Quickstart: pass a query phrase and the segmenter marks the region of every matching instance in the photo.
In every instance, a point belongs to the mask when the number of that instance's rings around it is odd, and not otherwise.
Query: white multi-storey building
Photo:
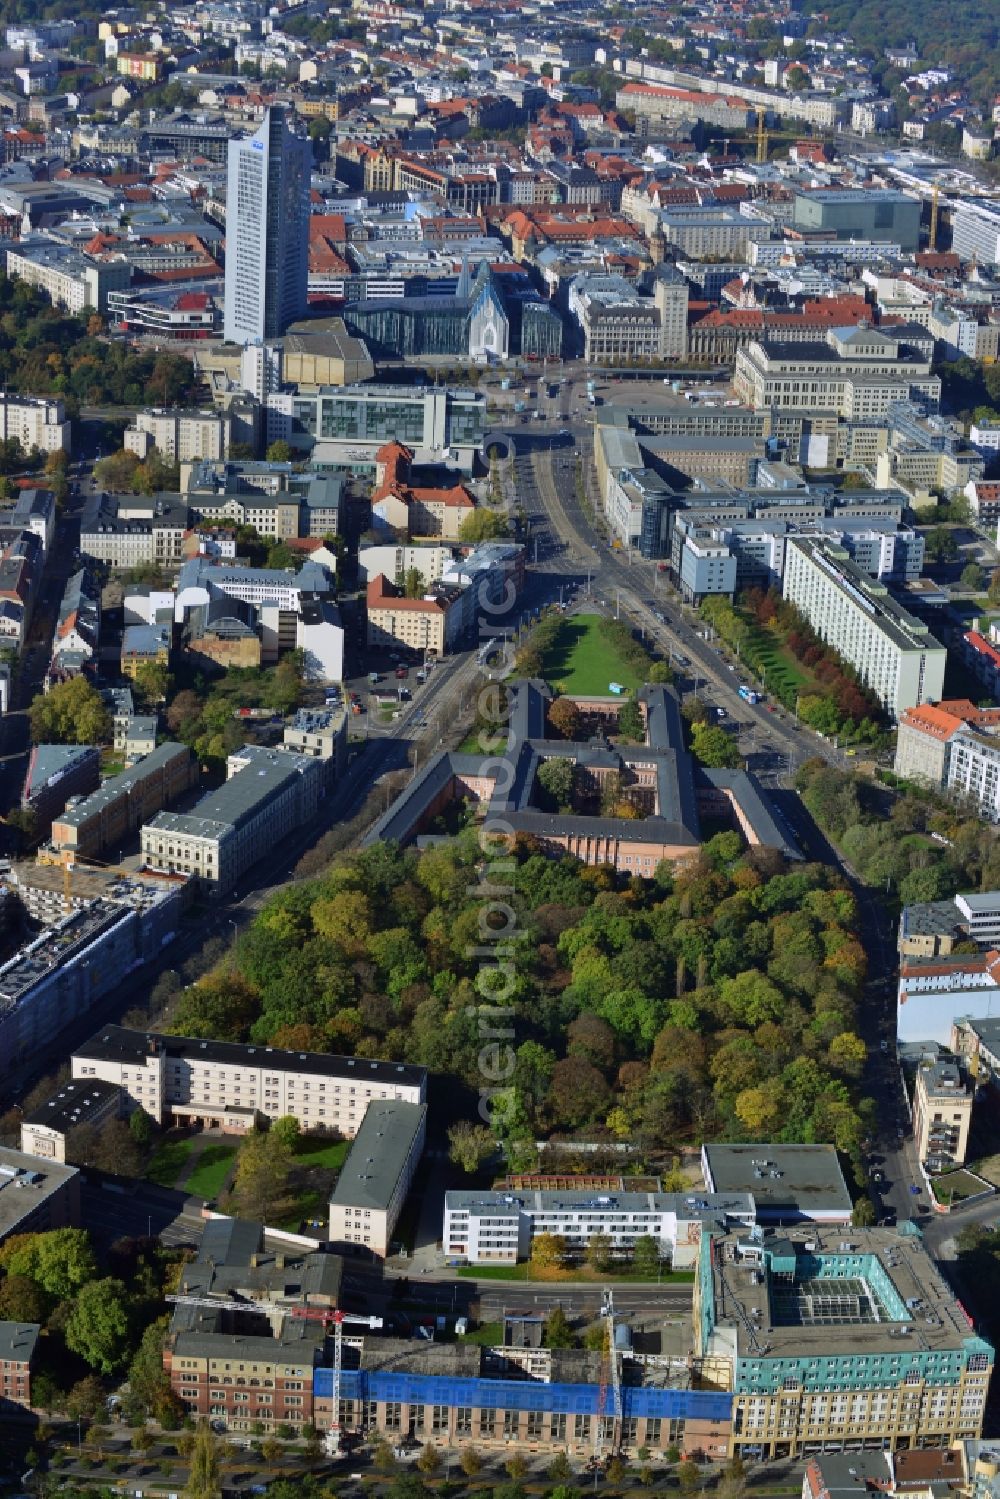
[[[4,393],[0,397],[0,440],[16,439],[27,454],[34,447],[43,453],[71,450],[71,424],[66,418],[62,400],[13,395]]]
[[[569,1252],[583,1253],[593,1235],[607,1235],[614,1250],[630,1253],[639,1237],[655,1238],[661,1257],[682,1268],[696,1263],[703,1224],[728,1220],[750,1224],[756,1220],[754,1202],[750,1193],[668,1193],[619,1190],[568,1191],[531,1188],[523,1190],[482,1192],[452,1191],[445,1194],[442,1243],[446,1254],[474,1263],[515,1263],[530,1256],[532,1239],[538,1234],[552,1234],[564,1239]]]
[[[862,682],[875,693],[886,712],[897,720],[906,709],[942,697],[946,650],[921,622],[892,601],[884,585],[864,575],[838,547],[805,538],[795,538],[787,544],[783,582],[783,596],[799,608],[819,636],[855,667]]]
[[[953,226],[952,249],[965,261],[976,260],[979,264],[987,266],[1000,263],[1000,205],[984,200],[966,200],[956,203],[953,213]]]
[[[406,1064],[181,1037],[106,1026],[72,1055],[72,1078],[101,1081],[122,1088],[134,1105],[140,1106],[160,1125],[179,1123],[240,1131],[250,1129],[258,1118],[296,1117],[304,1131],[335,1132],[350,1138],[357,1134],[371,1101],[390,1100],[422,1105],[426,1092],[426,1069]]]

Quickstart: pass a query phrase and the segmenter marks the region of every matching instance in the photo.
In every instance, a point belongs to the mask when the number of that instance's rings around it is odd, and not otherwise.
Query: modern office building
[[[920,199],[895,190],[851,189],[834,188],[795,191],[792,224],[802,234],[832,235],[838,241],[860,240],[898,244],[906,254],[917,251],[920,243],[920,223],[922,207]]]
[[[800,538],[788,542],[782,594],[802,612],[818,635],[855,668],[861,681],[876,695],[886,712],[897,721],[908,708],[941,698],[947,650],[931,635],[927,626],[892,600],[884,584],[867,577],[848,557],[845,551],[822,541]]]
[[[342,1168],[329,1202],[329,1241],[346,1251],[385,1257],[423,1151],[426,1134],[427,1104],[397,1100],[373,1100],[369,1105]]]
[[[314,817],[327,782],[323,761],[285,751],[246,746],[228,761],[229,779],[220,787],[205,794],[190,813],[161,812],[141,829],[141,855],[145,867],[163,872],[184,874],[198,879],[203,890],[210,895],[226,895],[245,871],[271,852],[290,833]]]
[[[973,1104],[973,1089],[967,1084],[956,1062],[946,1060],[921,1063],[917,1070],[914,1088],[912,1121],[915,1146],[918,1158],[930,1171],[940,1172],[962,1164],[966,1159]]]
[[[419,1066],[360,1058],[288,1051],[280,1048],[211,1041],[132,1030],[114,1025],[104,1027],[72,1054],[72,1077],[88,1084],[93,1081],[121,1088],[134,1106],[141,1106],[158,1125],[202,1126],[240,1134],[258,1122],[293,1115],[305,1131],[355,1137],[372,1102],[423,1105],[426,1095],[426,1069]]]
[[[378,451],[387,443],[396,442],[407,447],[416,465],[448,465],[470,474],[481,452],[487,429],[487,404],[484,392],[466,388],[366,385],[322,388],[312,392],[276,393],[267,397],[267,440],[285,439],[295,448],[310,449],[312,466],[323,470],[374,471]]]
[[[308,264],[308,228],[311,144],[293,131],[290,113],[280,106],[270,106],[255,134],[229,142],[226,221],[227,241],[225,284],[224,333],[226,341],[242,344],[278,337],[306,311]]]
[[[917,1232],[811,1225],[769,1236],[756,1229],[703,1235],[695,1289],[694,1350],[703,1382],[732,1393],[732,1454],[744,1457],[789,1458],[837,1450],[943,1447],[981,1433],[994,1353],[941,1277]]]
[[[654,1238],[661,1258],[680,1270],[695,1264],[702,1231],[731,1222],[755,1223],[754,1199],[750,1193],[708,1193],[697,1189],[683,1193],[635,1190],[626,1179],[607,1179],[579,1190],[548,1185],[544,1177],[534,1186],[530,1180],[495,1191],[450,1191],[445,1194],[442,1241],[445,1254],[470,1263],[513,1263],[530,1258],[532,1239],[539,1234],[554,1234],[565,1240],[569,1253],[583,1257],[593,1235],[607,1235],[614,1250],[628,1256],[639,1238]]]

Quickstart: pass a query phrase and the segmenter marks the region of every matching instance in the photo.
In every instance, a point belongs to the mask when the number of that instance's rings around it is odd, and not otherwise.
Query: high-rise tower
[[[228,158],[224,332],[226,340],[240,344],[279,337],[290,323],[305,314],[307,297],[309,193],[311,150],[309,142],[292,131],[287,111],[278,105],[268,109],[261,125],[253,135],[229,141]]]

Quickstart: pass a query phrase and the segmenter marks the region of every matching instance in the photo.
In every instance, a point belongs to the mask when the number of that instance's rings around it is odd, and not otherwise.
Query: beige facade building
[[[994,1355],[990,1343],[977,1335],[919,1239],[888,1229],[829,1228],[812,1223],[757,1242],[739,1231],[703,1235],[694,1300],[694,1351],[703,1384],[732,1392],[732,1454],[774,1459],[821,1451],[942,1447],[981,1433]]]
[[[0,397],[0,440],[16,439],[26,454],[34,448],[45,454],[62,451],[71,452],[71,424],[66,418],[62,400],[21,396],[3,393]]]
[[[369,582],[366,595],[367,613],[367,642],[370,647],[381,648],[399,644],[411,651],[440,657],[459,639],[463,618],[462,593],[458,590],[439,590],[417,599],[406,598],[400,590],[381,574]]]
[[[388,1255],[391,1239],[423,1150],[426,1133],[427,1105],[423,1103],[394,1100],[373,1100],[368,1107],[334,1189],[329,1206],[329,1241],[349,1252],[353,1249],[382,1257]]]
[[[201,459],[222,460],[227,456],[229,447],[229,418],[222,412],[193,410],[149,408],[136,414],[133,425],[125,430],[123,446],[144,461],[154,448],[170,461],[189,462]]]
[[[358,1133],[371,1102],[394,1102],[423,1107],[426,1094],[426,1069],[405,1064],[194,1039],[107,1026],[74,1052],[71,1062],[73,1079],[116,1085],[159,1124],[201,1125],[239,1134],[253,1127],[257,1120],[294,1116],[304,1131],[336,1133],[351,1139]]]
[[[930,1170],[941,1171],[962,1164],[966,1158],[974,1095],[954,1061],[939,1061],[922,1065],[917,1070],[913,1103],[913,1131],[918,1157]]]
[[[314,815],[325,785],[323,761],[282,750],[266,750],[249,745],[228,761],[229,778],[221,787],[204,795],[190,813],[161,812],[141,827],[141,860],[147,868],[169,873],[181,873],[197,879],[208,894],[226,894],[246,870],[273,851],[280,842]]]
[[[781,343],[755,339],[737,353],[733,385],[737,396],[756,410],[779,408],[832,411],[845,420],[864,421],[885,417],[894,403],[916,399],[935,411],[940,403],[941,381],[931,373],[931,355],[908,347],[879,330],[862,327],[830,329],[824,342]]]

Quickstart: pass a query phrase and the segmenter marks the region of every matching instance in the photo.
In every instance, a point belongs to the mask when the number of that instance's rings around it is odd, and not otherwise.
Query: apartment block
[[[952,245],[954,252],[967,262],[975,260],[979,265],[988,266],[1000,263],[1000,207],[994,202],[967,198],[956,204],[953,210],[953,230]]]
[[[907,709],[940,698],[943,687],[946,652],[923,623],[896,604],[883,584],[867,577],[850,560],[845,552],[826,543],[800,538],[788,543],[782,594],[803,613],[817,634],[857,670],[860,680],[875,693],[887,713],[897,721]]]
[[[440,588],[416,599],[406,598],[401,590],[380,574],[368,583],[366,596],[367,616],[367,642],[370,647],[402,646],[412,652],[441,657],[461,639],[465,616],[461,590]]]
[[[396,1100],[373,1100],[367,1108],[329,1201],[329,1240],[347,1251],[386,1257],[393,1234],[423,1151],[426,1136],[427,1104]]]
[[[973,1090],[965,1081],[957,1064],[951,1061],[940,1060],[933,1063],[922,1063],[917,1070],[913,1100],[913,1132],[918,1158],[930,1171],[939,1172],[962,1164],[966,1157],[973,1104]]]
[[[243,1133],[259,1121],[294,1115],[304,1131],[337,1133],[351,1139],[357,1134],[372,1102],[424,1105],[426,1093],[426,1069],[405,1064],[323,1054],[289,1052],[278,1048],[201,1040],[107,1026],[74,1052],[71,1062],[72,1077],[88,1084],[93,1081],[121,1088],[135,1106],[141,1106],[158,1124],[218,1128],[231,1133]]]
[[[33,447],[46,454],[61,451],[69,453],[71,449],[71,423],[66,417],[63,402],[59,399],[8,394],[0,393],[0,436],[3,440],[16,439],[27,454]]]
[[[97,857],[103,850],[116,848],[149,818],[197,784],[198,766],[188,746],[167,742],[154,748],[133,766],[110,778],[88,796],[72,798],[63,813],[53,821],[50,844],[62,863]]]
[[[981,1433],[994,1357],[992,1345],[976,1333],[967,1314],[942,1279],[918,1235],[892,1229],[826,1228],[814,1224],[772,1236],[737,1230],[702,1237],[694,1298],[694,1353],[703,1381],[732,1392],[732,1452],[742,1457],[793,1458],[818,1452],[946,1446]]]
[[[229,445],[229,422],[225,413],[213,411],[147,408],[136,413],[133,424],[124,432],[124,447],[144,461],[155,448],[167,461],[192,462],[202,459],[221,460],[227,457]]]
[[[190,813],[160,812],[141,828],[141,857],[146,868],[196,877],[207,894],[222,895],[231,890],[245,871],[271,852],[288,834],[314,817],[325,788],[325,771],[321,760],[283,751],[247,746],[239,754],[238,763],[229,765],[229,778],[221,787],[205,794]]]

